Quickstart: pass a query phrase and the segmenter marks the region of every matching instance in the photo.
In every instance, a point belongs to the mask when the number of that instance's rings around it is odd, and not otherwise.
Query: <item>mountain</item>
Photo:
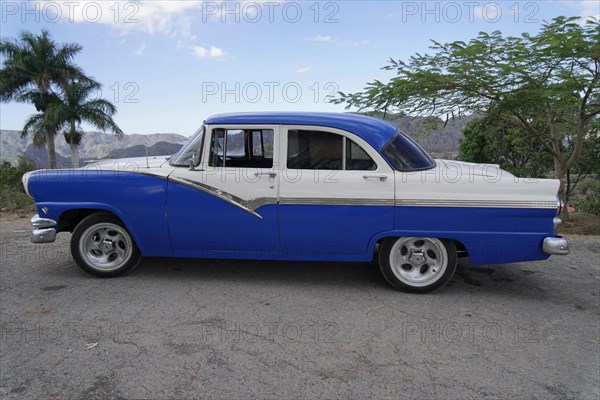
[[[117,149],[113,150],[108,154],[108,158],[122,158],[147,156],[153,156],[170,155],[176,153],[181,148],[181,144],[167,142],[165,141],[160,141],[151,146],[137,145],[122,149]]]
[[[145,155],[145,146],[151,147],[162,142],[154,151],[162,150],[169,154],[173,148],[177,148],[187,140],[185,136],[169,133],[160,133],[144,135],[140,134],[132,134],[124,135],[122,139],[118,140],[115,135],[98,132],[87,132],[79,148],[79,155],[82,160],[97,159],[109,157],[111,152],[117,150],[141,152],[138,150],[125,150],[135,146],[140,146],[144,149],[141,155]],[[8,130],[0,130],[0,161],[6,161],[15,162],[19,153],[25,152],[40,168],[47,166],[46,148],[34,148],[31,138],[21,139],[20,131]],[[68,166],[70,158],[70,150],[62,135],[56,138],[56,144],[57,162],[59,166]],[[63,164],[65,158],[67,162]]]
[[[438,118],[432,117],[413,117],[400,114],[387,114],[385,120],[395,125],[410,136],[435,158],[454,158],[458,153],[459,145],[460,141],[463,137],[463,129],[466,124],[477,117],[473,115],[454,118],[445,122]],[[368,113],[372,116],[382,118],[383,114],[378,114]],[[429,126],[433,123],[438,125],[433,129]]]

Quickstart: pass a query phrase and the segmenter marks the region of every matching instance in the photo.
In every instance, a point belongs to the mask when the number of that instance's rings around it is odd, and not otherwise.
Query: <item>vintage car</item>
[[[34,171],[23,175],[24,190],[35,199],[38,214],[32,218],[32,243],[54,242],[57,232],[72,232],[70,249],[77,264],[88,273],[104,278],[130,273],[144,257],[173,257],[367,262],[377,254],[382,274],[394,288],[415,292],[425,292],[442,286],[453,276],[459,256],[468,256],[473,264],[507,263],[546,259],[552,254],[568,254],[568,241],[554,234],[562,204],[557,200],[558,180],[518,178],[496,166],[432,159],[422,148],[392,124],[372,117],[339,113],[236,113],[211,116],[178,152],[171,156],[98,161],[80,169]]]

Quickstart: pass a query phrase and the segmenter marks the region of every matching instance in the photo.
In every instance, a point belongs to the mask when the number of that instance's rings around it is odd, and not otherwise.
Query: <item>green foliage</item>
[[[600,216],[600,181],[596,176],[596,179],[591,179],[586,182],[582,186],[581,191],[582,193],[580,197],[575,203],[577,210]]]
[[[577,202],[577,206],[580,211],[588,212],[589,213],[600,216],[600,192],[594,192],[596,193],[589,194],[584,197]]]
[[[50,103],[47,112],[47,118],[56,129],[61,129],[65,128],[65,138],[68,143],[80,144],[83,134],[79,128],[79,125],[83,120],[102,130],[111,129],[119,138],[123,135],[122,131],[113,120],[112,117],[117,111],[115,106],[110,102],[104,99],[96,98],[91,98],[95,91],[99,89],[102,85],[76,82],[69,82],[63,89],[61,94],[54,102]]]
[[[533,138],[517,126],[511,126],[502,120],[491,116],[470,121],[464,128],[464,137],[460,143],[458,159],[469,162],[498,164],[504,169],[519,177],[543,177],[547,171],[553,167],[551,156],[543,151],[543,147]]]
[[[72,43],[59,44],[54,41],[47,30],[42,30],[39,35],[28,32],[22,32],[17,39],[0,39],[0,55],[4,56],[3,64],[0,70],[0,101],[9,101],[13,100],[33,104],[39,113],[26,122],[22,134],[26,137],[30,133],[34,135],[34,144],[47,146],[49,163],[51,168],[56,168],[56,160],[54,148],[54,139],[57,133],[56,129],[43,117],[50,104],[56,101],[57,93],[60,88],[65,88],[68,83],[76,80],[83,83],[98,85],[95,81],[85,75],[82,69],[73,62],[74,57],[82,50],[81,45]]]
[[[543,25],[539,33],[533,35],[525,33],[517,37],[503,36],[501,32],[481,33],[467,43],[460,41],[448,43],[432,42],[433,54],[416,54],[405,61],[392,59],[383,69],[395,71],[397,75],[387,83],[376,81],[367,84],[363,92],[346,94],[342,93],[332,102],[363,110],[398,110],[411,114],[424,114],[438,116],[443,119],[463,114],[493,115],[511,124],[517,120],[520,128],[539,143],[553,158],[556,178],[562,179],[577,162],[583,150],[583,141],[600,114],[600,23],[593,18],[580,25],[577,17],[558,17]],[[570,146],[562,145],[565,140],[569,140]]]
[[[12,212],[25,210],[30,211],[34,211],[34,201],[24,191],[21,180],[23,173],[36,169],[34,165],[25,155],[22,154],[18,156],[17,164],[14,165],[6,161],[0,163],[0,211],[10,211]]]

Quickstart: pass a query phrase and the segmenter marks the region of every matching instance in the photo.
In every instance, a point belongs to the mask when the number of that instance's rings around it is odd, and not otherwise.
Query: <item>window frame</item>
[[[224,125],[205,125],[206,129],[203,145],[203,151],[201,165],[203,170],[213,170],[219,168],[236,169],[273,170],[277,165],[279,154],[279,135],[280,125],[276,125],[232,124]],[[272,166],[268,167],[246,166],[242,167],[238,166],[227,166],[226,159],[223,166],[210,166],[210,159],[212,148],[212,139],[214,131],[222,128],[225,132],[223,140],[223,154],[226,158],[227,144],[227,130],[233,130],[250,131],[250,136],[254,135],[254,131],[261,131],[261,138],[264,138],[264,131],[269,130],[273,131],[273,149]],[[247,148],[248,143],[244,139],[244,151],[249,151],[252,160],[255,156],[252,155],[253,148]],[[261,143],[264,159],[264,144]]]
[[[213,170],[218,168],[237,169],[274,170],[278,165],[280,154],[279,148],[280,144],[280,131],[281,125],[275,124],[271,125],[267,124],[225,124],[221,125],[205,125],[206,129],[204,136],[204,140],[202,154],[202,158],[200,164],[200,170]],[[215,129],[222,129],[226,132],[229,130],[236,130],[251,131],[251,136],[254,131],[273,130],[273,164],[270,168],[260,167],[247,167],[227,166],[227,162],[225,162],[225,166],[220,166],[216,167],[210,166],[210,162],[209,158],[211,153],[212,136]],[[226,143],[227,134],[225,134],[225,144],[222,151],[225,153],[227,148]],[[252,148],[248,150],[252,153]]]
[[[367,172],[371,173],[380,172],[391,172],[393,170],[388,163],[381,155],[378,151],[374,149],[371,145],[354,133],[339,129],[330,127],[315,125],[283,125],[280,133],[281,169],[297,170],[318,171],[338,171],[364,173]],[[343,138],[342,143],[343,147],[342,152],[342,169],[338,170],[300,169],[294,168],[289,168],[287,164],[288,160],[288,142],[289,132],[294,130],[319,131],[339,135]],[[361,148],[372,160],[376,164],[376,169],[372,170],[346,170],[347,143],[346,139],[349,139]]]

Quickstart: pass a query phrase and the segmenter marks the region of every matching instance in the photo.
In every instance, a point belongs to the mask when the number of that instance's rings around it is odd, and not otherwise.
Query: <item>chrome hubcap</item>
[[[444,273],[446,269],[448,261],[448,255],[445,247],[439,239],[433,238],[420,238],[410,237],[408,238],[399,238],[393,246],[390,253],[390,265],[395,276],[401,281],[409,285],[419,287],[429,285],[438,280]]]
[[[132,254],[133,244],[129,235],[124,228],[112,223],[101,223],[90,227],[83,233],[79,243],[79,252],[89,266],[95,269],[103,271],[112,271],[121,267],[129,260]]]

